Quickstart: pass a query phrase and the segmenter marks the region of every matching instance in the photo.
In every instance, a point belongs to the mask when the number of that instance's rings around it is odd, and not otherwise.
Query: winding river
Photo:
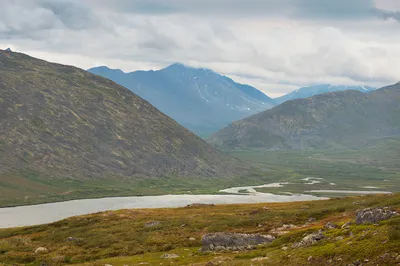
[[[303,201],[325,199],[326,198],[303,194],[285,195],[278,195],[267,193],[255,193],[236,195],[231,195],[243,188],[232,188],[225,191],[232,194],[218,195],[173,195],[151,196],[121,197],[116,197],[96,199],[86,199],[44,204],[5,208],[0,208],[0,228],[4,228],[35,225],[49,223],[74,216],[87,214],[111,210],[139,208],[162,208],[181,207],[195,203],[220,204],[254,203],[269,202],[280,202]],[[251,190],[252,187],[245,187]]]

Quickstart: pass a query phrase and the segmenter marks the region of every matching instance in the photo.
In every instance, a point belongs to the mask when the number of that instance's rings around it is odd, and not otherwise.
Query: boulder
[[[344,224],[343,224],[341,228],[344,229],[349,229],[351,224],[352,223],[348,222]]]
[[[164,254],[160,256],[160,258],[165,259],[172,259],[179,258],[180,256],[176,254]]]
[[[329,229],[334,229],[339,227],[335,224],[331,222],[327,222],[329,223],[325,224],[324,228]]]
[[[368,208],[360,210],[357,211],[356,216],[356,223],[359,224],[373,224],[383,220],[386,220],[399,214],[395,210],[391,210],[387,207],[383,208]]]
[[[143,225],[146,227],[153,227],[161,225],[161,222],[157,221],[151,221],[147,222]]]
[[[312,223],[316,221],[317,219],[313,217],[310,217],[307,221],[307,223]]]
[[[48,253],[49,251],[47,248],[43,247],[40,247],[36,248],[34,252],[35,254]]]
[[[316,243],[321,240],[325,237],[321,230],[315,233],[310,234],[304,237],[301,241],[301,242],[294,243],[292,247],[294,248],[308,246]]]
[[[258,245],[267,243],[271,242],[276,238],[270,235],[250,234],[228,233],[221,232],[219,233],[215,233],[207,234],[202,237],[202,252],[211,251],[236,250],[240,250],[253,249]]]

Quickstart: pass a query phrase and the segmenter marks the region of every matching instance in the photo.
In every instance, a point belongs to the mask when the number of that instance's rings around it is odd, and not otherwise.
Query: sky
[[[379,87],[400,81],[400,0],[206,0],[0,0],[0,49],[10,48],[15,51],[21,52],[50,61],[77,66],[86,69],[96,66],[105,65],[111,68],[119,68],[126,72],[138,70],[159,69],[179,61],[189,66],[209,68],[232,78],[236,81],[254,86],[274,98],[303,86],[325,83],[341,85],[367,85]]]

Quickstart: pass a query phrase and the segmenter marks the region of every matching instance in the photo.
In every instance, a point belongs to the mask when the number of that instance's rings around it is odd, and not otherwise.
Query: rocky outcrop
[[[383,207],[385,208],[368,208],[360,210],[357,211],[356,216],[356,223],[359,224],[372,224],[376,223],[380,221],[389,219],[394,216],[398,215],[398,214],[395,210],[391,210],[387,207]]]
[[[307,246],[314,244],[321,240],[325,238],[325,237],[321,230],[320,231],[308,235],[303,238],[302,241],[295,243],[294,243],[292,247],[295,248]]]
[[[324,228],[327,229],[334,229],[339,227],[334,223],[332,222],[327,222],[329,223],[325,224]]]
[[[282,225],[282,227],[276,228],[271,230],[270,233],[274,235],[279,235],[277,236],[283,235],[289,233],[291,229],[293,229],[298,228],[298,227],[292,224],[286,224]]]
[[[258,245],[267,243],[271,242],[276,238],[270,235],[250,234],[229,233],[225,233],[221,232],[222,233],[214,233],[208,234],[203,236],[202,241],[202,252],[211,251],[236,250],[240,250],[253,249]]]

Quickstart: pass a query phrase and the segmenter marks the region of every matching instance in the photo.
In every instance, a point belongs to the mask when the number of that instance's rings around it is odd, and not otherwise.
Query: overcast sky
[[[168,0],[0,0],[0,49],[9,48],[51,61],[74,65],[85,69],[96,66],[103,65],[128,71],[143,69],[159,69],[176,62],[199,67],[206,67],[231,77],[237,81],[255,86],[271,97],[275,97],[302,86],[324,83],[382,86],[400,81],[400,0]]]

